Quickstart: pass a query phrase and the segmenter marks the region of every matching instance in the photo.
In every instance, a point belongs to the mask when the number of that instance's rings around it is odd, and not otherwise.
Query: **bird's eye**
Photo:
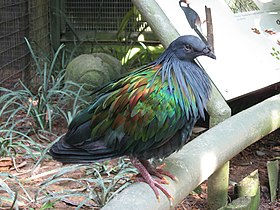
[[[192,47],[189,45],[184,45],[184,49],[187,51],[191,51]]]

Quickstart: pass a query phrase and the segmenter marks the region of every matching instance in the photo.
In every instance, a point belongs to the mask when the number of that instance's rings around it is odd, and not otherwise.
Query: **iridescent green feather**
[[[203,118],[206,104],[209,99],[211,90],[211,84],[209,78],[203,69],[198,66],[194,60],[197,56],[204,55],[215,58],[208,47],[196,37],[192,36],[182,36],[175,40],[158,59],[147,65],[128,73],[121,78],[99,88],[94,93],[95,99],[90,106],[73,119],[70,125],[67,133],[63,139],[54,145],[50,151],[55,158],[68,162],[91,161],[128,155],[141,159],[160,158],[167,156],[181,148],[186,142],[191,133],[192,128],[199,117]],[[68,154],[65,159],[62,154]]]
[[[151,69],[149,66],[133,73],[133,76],[127,76],[113,84],[108,85],[111,88],[105,87],[99,93],[102,97],[93,104],[91,108],[94,112],[92,119],[92,138],[96,140],[103,136],[107,146],[116,149],[120,151],[124,150],[125,152],[134,151],[137,145],[137,150],[145,149],[157,142],[164,141],[174,135],[184,124],[184,112],[178,105],[181,94],[178,85],[174,84],[174,92],[170,92],[167,81],[162,84],[162,78],[159,76],[152,80],[158,68]],[[125,134],[128,138],[121,138]]]

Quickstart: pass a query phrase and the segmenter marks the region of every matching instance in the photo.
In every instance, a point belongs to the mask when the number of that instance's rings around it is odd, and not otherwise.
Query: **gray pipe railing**
[[[262,102],[227,119],[199,136],[184,147],[177,153],[173,154],[165,160],[166,164],[166,169],[174,174],[178,178],[177,182],[170,180],[169,185],[165,185],[168,191],[172,194],[175,199],[173,205],[174,206],[184,199],[192,190],[205,180],[215,171],[225,163],[247,147],[268,134],[280,127],[280,94]],[[164,210],[170,209],[170,204],[166,196],[161,193],[161,200],[158,202],[153,192],[147,184],[143,183],[134,183],[125,189],[106,205],[101,209],[106,210],[122,209],[120,210],[153,210],[157,209]]]

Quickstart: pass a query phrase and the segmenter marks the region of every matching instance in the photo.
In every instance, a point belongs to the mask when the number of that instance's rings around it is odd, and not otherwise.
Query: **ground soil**
[[[266,166],[267,161],[280,157],[280,130],[277,130],[254,144],[247,148],[231,160],[230,165],[230,180],[234,182],[238,182],[255,170],[258,169],[261,187],[261,201],[260,210],[280,209],[280,201],[279,196],[277,201],[272,203],[270,199]],[[32,171],[32,176],[30,171],[28,171],[34,164],[30,158],[18,158],[17,161],[20,173],[14,169],[9,172],[16,176],[21,180],[28,180],[23,183],[25,188],[27,189],[32,198],[37,191],[38,193],[38,187],[49,177],[55,173],[55,170],[61,168],[62,164],[50,159],[44,160],[40,166],[34,171]],[[207,181],[201,184],[199,193],[193,193],[184,199],[176,208],[176,210],[189,210],[198,209],[203,210],[207,209]],[[66,199],[55,203],[54,206],[48,209],[74,209],[82,201],[77,198],[74,200],[70,201]],[[41,205],[37,203],[29,203],[20,209],[40,209]],[[54,191],[58,191],[62,189],[69,188],[66,183],[62,184],[52,185]],[[70,175],[71,177],[77,179],[82,177],[85,171],[79,170]],[[96,208],[90,207],[84,207],[80,209],[99,209],[97,206]],[[71,185],[70,189],[77,189],[80,187]],[[9,209],[8,205],[7,207],[0,207],[0,209]],[[229,196],[229,200],[233,198]],[[18,189],[19,193],[22,190]],[[21,173],[25,171],[27,173]],[[31,180],[30,177],[33,177]]]

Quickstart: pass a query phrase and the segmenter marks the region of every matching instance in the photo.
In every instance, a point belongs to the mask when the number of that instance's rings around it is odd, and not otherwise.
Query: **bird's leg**
[[[164,176],[163,175],[167,176],[172,179],[172,180],[177,181],[177,180],[176,176],[175,176],[169,172],[165,170],[161,169],[166,165],[164,164],[159,165],[161,166],[156,167],[152,166],[152,164],[147,160],[140,160],[141,162],[145,167],[150,174],[155,176],[162,180],[161,183],[164,184],[168,184],[168,182]]]
[[[159,200],[159,198],[160,198],[158,189],[159,189],[171,200],[173,200],[173,198],[171,194],[167,191],[167,189],[160,185],[161,181],[161,180],[154,179],[146,168],[141,161],[136,158],[132,157],[130,159],[132,164],[137,168],[139,172],[142,176],[137,179],[137,181],[145,182],[151,187],[155,194],[157,199]]]

